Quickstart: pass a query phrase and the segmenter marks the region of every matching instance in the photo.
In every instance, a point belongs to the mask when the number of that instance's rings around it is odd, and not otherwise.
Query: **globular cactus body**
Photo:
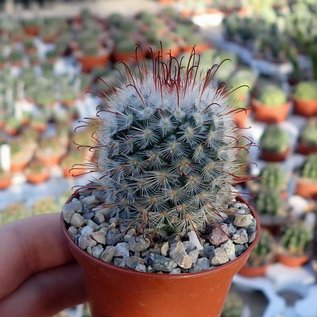
[[[308,121],[302,132],[300,138],[301,141],[308,145],[317,146],[317,121],[316,119],[312,119]]]
[[[165,62],[160,54],[154,58],[150,69],[144,62],[138,62],[138,76],[132,76],[130,69],[126,66],[128,83],[116,91],[99,110],[100,126],[96,135],[96,151],[98,158],[95,166],[101,177],[95,181],[95,186],[107,193],[105,200],[101,207],[109,208],[111,216],[126,221],[131,225],[145,232],[155,232],[161,235],[173,233],[184,234],[189,230],[197,230],[204,231],[206,224],[210,222],[219,211],[224,211],[233,197],[232,185],[237,181],[236,172],[242,165],[237,159],[238,150],[248,148],[239,144],[237,133],[231,114],[233,110],[228,103],[228,91],[223,84],[216,85],[213,77],[218,65],[214,65],[203,77],[198,71],[198,56],[193,52],[187,65],[183,66],[172,56]]]
[[[317,154],[311,154],[306,160],[303,168],[302,175],[303,177],[317,182]]]
[[[283,205],[283,202],[280,193],[277,192],[273,190],[269,190],[265,191],[260,192],[256,202],[256,206],[258,211],[261,215],[277,215],[281,214]]]
[[[282,153],[288,150],[290,146],[290,140],[288,135],[287,132],[277,125],[269,125],[271,126],[267,126],[264,132],[261,137],[260,142],[260,144],[263,149],[263,150],[270,151],[274,153]]]
[[[278,164],[270,163],[272,164],[267,164],[262,170],[260,175],[261,179],[261,184],[264,188],[271,189],[284,190],[286,186],[286,177],[285,172],[279,164]]]

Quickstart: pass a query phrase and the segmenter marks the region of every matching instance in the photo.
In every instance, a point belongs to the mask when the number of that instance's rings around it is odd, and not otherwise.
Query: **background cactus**
[[[300,136],[300,141],[301,141],[307,145],[316,146],[317,146],[317,120],[315,119],[310,119],[312,120],[307,120],[306,124]]]
[[[303,100],[317,100],[317,89],[316,91],[317,82],[315,81],[302,81],[304,82],[300,82],[296,87],[294,95],[297,98]]]
[[[304,164],[302,172],[302,177],[307,178],[314,181],[317,181],[317,154],[313,154],[308,156]]]
[[[286,151],[290,148],[290,140],[288,135],[287,132],[277,125],[270,125],[265,128],[265,130],[260,139],[260,145],[264,150],[269,151],[275,153],[282,153]]]
[[[279,164],[270,163],[265,165],[260,174],[261,180],[260,182],[263,187],[268,189],[272,189],[283,190],[286,188],[286,174],[285,172]]]
[[[291,224],[285,227],[284,231],[281,238],[281,246],[288,255],[297,256],[305,255],[312,240],[312,234],[306,227],[304,223],[297,223],[295,224]]]
[[[234,195],[232,185],[240,179],[234,175],[242,167],[236,155],[240,149],[247,150],[250,145],[239,145],[237,130],[231,117],[232,110],[228,101],[228,91],[223,84],[215,85],[214,77],[216,65],[204,75],[199,76],[199,57],[193,52],[187,65],[182,66],[179,61],[172,57],[165,63],[160,54],[153,60],[151,69],[141,62],[138,66],[139,72],[138,76],[133,76],[130,69],[126,67],[128,83],[117,90],[100,108],[98,113],[101,123],[96,135],[96,151],[98,159],[95,168],[101,176],[88,186],[106,192],[104,204],[100,206],[100,212],[106,208],[111,215],[144,232],[162,235],[177,233],[185,235],[190,229],[204,231],[206,224],[211,222],[219,211],[225,211]]]
[[[256,207],[258,212],[262,215],[279,215],[283,213],[283,201],[279,193],[273,190],[268,190],[264,191],[261,191],[258,196],[256,203]]]
[[[270,106],[279,106],[285,104],[287,101],[287,96],[285,92],[279,87],[276,85],[269,85],[265,87],[264,88],[259,95],[259,100],[263,105]]]
[[[276,246],[275,243],[273,236],[266,230],[262,229],[261,232],[260,239],[258,244],[251,253],[251,254],[247,262],[249,266],[254,267],[258,267],[269,264],[271,263],[275,255]]]

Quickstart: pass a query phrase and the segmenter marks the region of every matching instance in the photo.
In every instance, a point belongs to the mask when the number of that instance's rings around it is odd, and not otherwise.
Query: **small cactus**
[[[256,207],[259,214],[264,215],[272,215],[270,216],[281,215],[283,212],[283,201],[279,192],[272,190],[268,190],[264,191],[261,191],[258,196],[256,203]]]
[[[303,166],[302,173],[302,177],[309,179],[313,181],[317,181],[317,154],[313,154],[308,156]]]
[[[266,188],[267,189],[280,190],[284,190],[286,186],[286,174],[285,172],[279,164],[270,163],[270,164],[265,165],[260,174],[262,187]]]
[[[285,227],[284,231],[282,235],[280,243],[282,248],[283,248],[285,253],[292,256],[300,256],[306,254],[309,246],[312,241],[312,235],[311,231],[307,229],[304,223],[294,223],[296,224],[291,224]]]
[[[273,237],[267,230],[263,229],[261,231],[260,239],[258,244],[251,253],[251,254],[247,262],[249,266],[254,267],[258,267],[269,264],[271,263],[275,255],[276,247],[275,242]]]
[[[260,101],[262,105],[271,107],[274,106],[279,106],[285,104],[287,101],[287,96],[285,92],[279,87],[275,85],[267,85],[261,92],[259,96],[259,101]]]
[[[249,145],[240,145],[238,139],[238,131],[233,122],[232,110],[228,101],[229,91],[221,84],[215,84],[214,76],[217,65],[208,70],[204,76],[199,76],[199,59],[194,49],[187,65],[183,66],[172,56],[165,63],[161,54],[154,58],[150,70],[144,62],[138,63],[139,75],[134,77],[126,65],[128,83],[117,90],[99,109],[100,125],[95,135],[96,143],[95,149],[98,158],[94,168],[101,176],[88,186],[107,192],[104,204],[100,207],[110,209],[111,216],[123,221],[145,233],[153,233],[163,236],[173,234],[185,235],[190,230],[204,231],[208,223],[212,222],[218,212],[227,210],[228,204],[234,197],[232,185],[241,179],[235,173],[242,167],[237,155],[240,150],[248,150]]]
[[[317,82],[315,81],[302,81],[304,82],[300,82],[296,87],[295,92],[294,94],[295,98],[302,100],[317,100],[317,91],[316,86],[317,88]]]
[[[317,120],[315,119],[311,119],[307,121],[305,126],[300,136],[300,142],[302,142],[306,145],[315,146],[317,146]]]
[[[270,125],[266,127],[266,128],[260,139],[260,146],[264,149],[262,150],[269,151],[275,153],[282,153],[287,151],[290,147],[290,140],[288,135],[287,132],[277,125]]]

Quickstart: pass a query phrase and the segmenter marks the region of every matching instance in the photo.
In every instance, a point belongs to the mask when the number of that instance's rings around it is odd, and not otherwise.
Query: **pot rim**
[[[235,259],[217,267],[207,270],[200,272],[191,273],[169,274],[162,274],[146,272],[139,272],[132,269],[126,268],[121,268],[103,261],[94,257],[83,250],[72,240],[66,228],[65,223],[62,212],[61,211],[60,217],[60,221],[63,233],[67,240],[67,243],[71,245],[78,252],[85,256],[89,261],[106,269],[111,269],[126,275],[134,275],[146,278],[165,279],[189,279],[199,277],[203,277],[207,276],[211,273],[223,270],[224,269],[229,266],[234,266],[242,257],[246,257],[253,249],[258,243],[260,236],[260,219],[253,206],[250,205],[240,196],[235,197],[240,201],[247,204],[250,209],[252,214],[256,221],[256,237],[245,251],[239,256]],[[76,192],[69,197],[68,201],[74,196],[76,195]]]

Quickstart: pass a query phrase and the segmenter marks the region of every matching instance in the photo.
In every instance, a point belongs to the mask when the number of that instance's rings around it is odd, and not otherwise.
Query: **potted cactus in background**
[[[290,139],[288,134],[283,128],[278,125],[271,125],[266,127],[260,139],[260,145],[262,150],[261,153],[261,159],[265,161],[275,162],[284,161],[288,156],[290,152]]]
[[[277,260],[281,263],[285,265],[293,267],[297,267],[302,265],[308,261],[309,257],[309,250],[311,246],[312,240],[312,233],[303,222],[299,222],[297,223],[290,224],[285,227],[282,235],[280,241],[280,246],[279,251],[277,255]]]
[[[280,193],[275,190],[265,190],[261,190],[256,200],[256,206],[257,210],[260,215],[261,222],[261,226],[269,230],[274,236],[278,235],[287,215],[284,203],[281,197]]]
[[[317,81],[305,81],[298,83],[295,89],[294,95],[295,103],[295,113],[307,117],[311,117],[317,115]]]
[[[252,104],[255,114],[255,119],[262,122],[271,123],[278,123],[283,121],[287,118],[291,105],[287,99],[287,95],[281,88],[276,85],[269,85],[264,87],[259,94],[258,98],[252,99]]]
[[[6,189],[11,186],[12,180],[12,176],[10,172],[3,170],[3,169],[0,165],[0,190]]]
[[[237,194],[232,185],[241,179],[234,174],[241,167],[236,154],[248,148],[239,145],[237,132],[227,100],[228,91],[214,82],[212,72],[200,76],[196,56],[193,51],[185,72],[177,59],[171,58],[164,64],[161,54],[152,60],[152,68],[142,62],[138,65],[139,75],[134,77],[127,67],[127,82],[99,108],[99,128],[94,135],[97,158],[93,166],[96,173],[92,181],[75,192],[63,207],[62,216],[62,228],[71,251],[84,269],[87,289],[93,316],[157,317],[166,316],[219,316],[233,276],[244,264],[257,241],[259,229],[259,224],[253,211]],[[237,256],[236,247],[238,243],[245,250]],[[229,234],[228,223],[232,229]]]
[[[32,184],[39,184],[44,182],[48,180],[50,176],[50,172],[49,169],[40,162],[35,160],[36,161],[32,161],[27,168],[25,173],[27,181]]]
[[[300,174],[297,180],[296,189],[296,194],[306,198],[316,198],[317,196],[317,154],[312,154],[307,157],[305,162],[304,163],[300,172]]]
[[[313,118],[308,120],[307,121],[303,129],[300,134],[297,147],[297,152],[304,155],[308,155],[310,154],[317,153],[317,119]]]
[[[240,275],[248,277],[253,277],[265,275],[268,265],[272,264],[275,258],[276,248],[276,243],[273,237],[269,231],[262,229],[258,245],[254,249],[251,254],[246,264],[239,272]]]
[[[30,216],[30,211],[24,204],[16,202],[11,204],[0,210],[0,224],[4,225],[5,224],[13,222],[24,218]]]

